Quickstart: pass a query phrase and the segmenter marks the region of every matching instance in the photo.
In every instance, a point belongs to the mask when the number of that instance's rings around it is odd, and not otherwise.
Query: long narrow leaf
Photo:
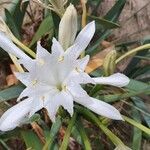
[[[133,136],[132,149],[135,150],[140,150],[141,148],[142,133],[142,131],[136,127],[134,127]],[[139,122],[140,124],[141,122],[141,120],[139,112],[137,110],[133,109],[132,113],[133,111],[133,119]]]
[[[76,120],[77,115],[75,112],[69,123],[67,130],[66,130],[64,138],[59,150],[66,150],[68,145],[71,132],[72,129]]]
[[[150,135],[150,129],[144,126],[138,122],[137,122],[134,120],[126,116],[122,116],[125,121],[134,126],[138,128],[147,134]]]
[[[17,98],[23,90],[24,88],[25,87],[21,84],[15,86],[13,86],[9,88],[5,89],[1,91],[0,92],[0,102],[5,101],[12,99]]]
[[[81,136],[82,140],[83,141],[85,150],[92,150],[92,148],[89,140],[87,136],[84,128],[80,118],[79,117],[77,124],[76,122],[77,126],[77,130],[78,129]]]
[[[44,144],[43,150],[46,150],[52,147],[52,144],[55,139],[55,137],[57,134],[60,128],[62,123],[60,118],[59,116],[56,120],[55,124],[54,122],[53,124],[50,131],[49,136],[46,141],[45,146]]]

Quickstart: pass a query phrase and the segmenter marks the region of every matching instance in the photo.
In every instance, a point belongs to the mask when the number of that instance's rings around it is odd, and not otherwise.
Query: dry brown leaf
[[[9,74],[6,78],[7,86],[11,86],[18,83],[18,81],[16,77],[12,74],[10,76]]]
[[[45,140],[44,133],[41,127],[35,122],[34,122],[32,123],[31,124],[33,129],[43,144],[45,144]]]
[[[10,76],[9,74],[6,78],[7,86],[11,86],[18,83],[18,81],[14,74],[10,74]],[[10,68],[12,72],[13,73],[13,72],[17,72],[17,70],[14,64],[10,64]]]
[[[101,43],[101,45],[104,49],[107,48],[111,47],[112,45],[113,44],[107,41],[103,40]]]

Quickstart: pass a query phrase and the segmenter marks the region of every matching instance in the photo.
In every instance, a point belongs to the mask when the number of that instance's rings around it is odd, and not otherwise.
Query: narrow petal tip
[[[127,76],[121,73],[116,73],[112,75],[107,77],[101,77],[93,78],[95,82],[99,84],[110,85],[118,87],[123,87],[129,84],[130,80]]]

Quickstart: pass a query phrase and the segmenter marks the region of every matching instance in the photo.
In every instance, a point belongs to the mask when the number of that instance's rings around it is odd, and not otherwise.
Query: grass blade
[[[66,130],[64,138],[59,150],[66,150],[69,142],[70,134],[71,136],[71,131],[75,123],[77,115],[75,112],[69,123],[67,130]]]

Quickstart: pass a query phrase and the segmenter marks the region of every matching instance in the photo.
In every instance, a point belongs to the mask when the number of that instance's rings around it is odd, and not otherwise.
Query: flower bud
[[[105,71],[105,76],[108,76],[114,73],[115,67],[115,62],[117,55],[116,51],[114,50],[113,50],[109,52],[106,56],[103,63],[104,73]]]
[[[75,8],[71,3],[67,8],[60,22],[59,27],[59,33],[58,38],[60,43],[64,49],[65,50],[72,45],[75,39],[75,38],[77,31],[77,12]]]

